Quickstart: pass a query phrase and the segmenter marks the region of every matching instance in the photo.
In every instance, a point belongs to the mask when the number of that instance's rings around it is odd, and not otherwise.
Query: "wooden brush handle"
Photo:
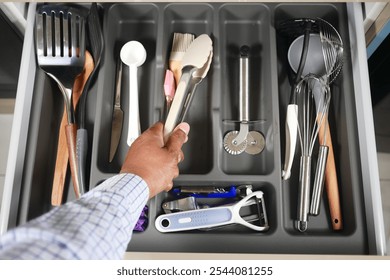
[[[65,128],[67,124],[67,116],[65,110],[64,111],[59,130],[59,134],[58,141],[56,161],[53,181],[51,202],[53,206],[58,206],[62,204],[63,196],[64,189],[68,166],[69,159]],[[73,105],[74,109],[75,109],[80,98],[86,82],[94,67],[93,58],[87,50],[86,52],[86,58],[84,67],[83,71],[80,75],[76,77],[73,87],[72,96]]]
[[[328,122],[324,122],[320,127],[319,136],[320,145],[324,144],[329,147],[329,151],[326,165],[325,176],[325,188],[327,193],[328,201],[330,212],[332,226],[333,230],[341,230],[343,227],[343,223],[340,202],[339,189],[338,185],[336,168],[334,154],[333,146]],[[324,135],[324,129],[327,130]],[[327,124],[325,129],[325,123]],[[325,135],[326,133],[326,141],[325,139]]]
[[[65,127],[66,136],[68,152],[69,162],[71,171],[71,175],[74,189],[76,196],[77,200],[81,195],[77,166],[76,151],[76,141],[77,125],[75,124],[67,124]]]

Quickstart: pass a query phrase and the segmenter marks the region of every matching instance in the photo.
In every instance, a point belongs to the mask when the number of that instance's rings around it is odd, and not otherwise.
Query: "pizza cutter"
[[[250,48],[244,45],[240,49],[240,54],[239,73],[240,77],[239,82],[239,110],[240,108],[239,117],[240,127],[239,131],[234,130],[229,132],[224,136],[223,145],[226,152],[233,155],[238,155],[245,151],[249,154],[258,154],[264,149],[265,143],[264,136],[260,132],[254,131],[249,131],[249,83],[248,79],[249,73],[249,61],[248,57]]]

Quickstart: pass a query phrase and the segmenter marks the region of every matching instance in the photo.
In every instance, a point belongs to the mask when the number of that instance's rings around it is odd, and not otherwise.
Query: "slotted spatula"
[[[71,7],[56,5],[44,5],[37,10],[36,19],[36,32],[35,36],[36,50],[38,64],[42,70],[57,83],[60,90],[63,95],[67,117],[66,134],[71,172],[74,189],[77,199],[84,191],[80,188],[77,170],[76,153],[76,132],[77,128],[72,103],[72,87],[76,76],[80,74],[84,66],[85,58],[85,24],[84,17],[78,9]]]

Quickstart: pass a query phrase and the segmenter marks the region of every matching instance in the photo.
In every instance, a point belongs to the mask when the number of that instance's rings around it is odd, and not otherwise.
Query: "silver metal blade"
[[[114,108],[113,118],[112,125],[111,134],[110,153],[109,158],[109,162],[112,162],[113,159],[117,149],[120,139],[122,130],[123,122],[123,111],[119,108]]]

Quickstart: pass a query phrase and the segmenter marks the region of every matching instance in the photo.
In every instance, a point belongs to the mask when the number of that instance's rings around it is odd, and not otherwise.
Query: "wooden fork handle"
[[[77,125],[73,123],[74,124],[67,124],[65,127],[66,136],[68,151],[69,162],[71,171],[71,175],[73,183],[73,185],[77,200],[83,193],[83,192],[80,188],[78,174],[77,166],[76,151],[76,141]]]
[[[325,176],[325,187],[327,194],[332,226],[333,230],[341,230],[343,227],[343,223],[340,202],[339,188],[337,179],[337,175],[335,162],[333,146],[328,122],[326,122],[326,128],[324,128],[325,124],[320,127],[319,136],[320,145],[324,143],[329,147],[329,151],[326,165]],[[324,135],[324,129],[326,129],[326,142]]]

